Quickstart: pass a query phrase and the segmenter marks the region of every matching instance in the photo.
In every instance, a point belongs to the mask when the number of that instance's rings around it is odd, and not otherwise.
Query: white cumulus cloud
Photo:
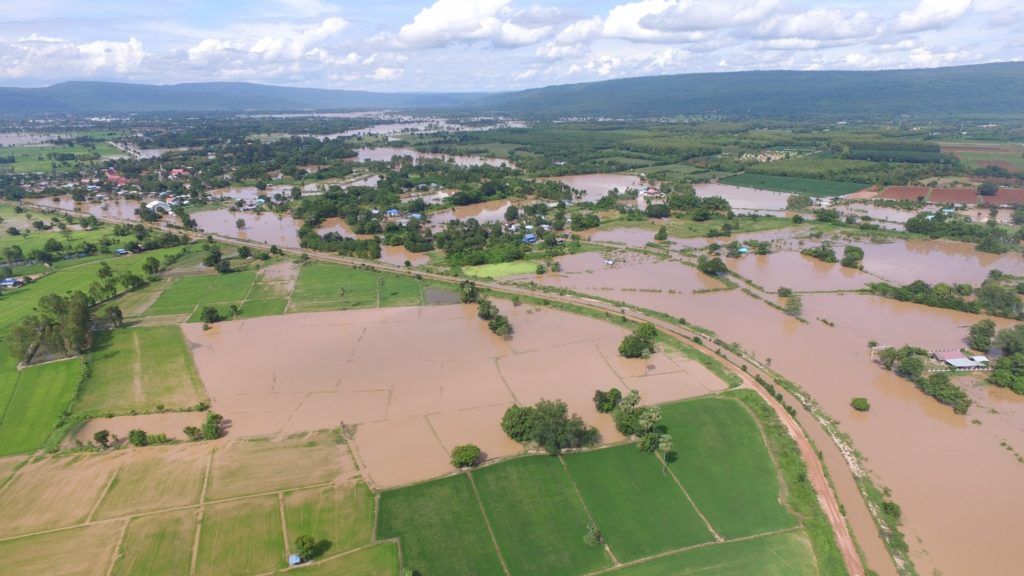
[[[971,7],[972,0],[921,0],[919,4],[912,9],[901,12],[897,15],[893,28],[896,32],[912,32],[943,27],[957,20],[966,14]]]

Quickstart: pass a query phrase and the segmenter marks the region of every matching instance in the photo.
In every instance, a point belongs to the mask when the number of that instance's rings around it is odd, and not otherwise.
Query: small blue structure
[[[400,211],[399,210],[395,208],[391,208],[386,211],[386,215],[389,217],[396,217],[400,215]]]
[[[418,213],[410,213],[409,217],[413,219],[417,219],[418,220],[422,219],[422,214]]]
[[[128,250],[121,248],[120,248],[115,251],[116,255],[121,256],[129,254]]]
[[[742,246],[738,249],[738,253],[741,254],[746,254],[750,251],[749,250],[746,246]]]
[[[531,234],[525,234],[523,238],[523,242],[529,244],[535,243],[537,241],[537,237],[535,234],[529,233]]]
[[[291,554],[288,558],[288,564],[291,568],[291,566],[296,566],[302,563],[301,557],[297,554]]]

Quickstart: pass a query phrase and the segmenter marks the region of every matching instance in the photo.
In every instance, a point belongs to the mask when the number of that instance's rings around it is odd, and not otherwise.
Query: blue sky
[[[281,85],[395,91],[493,91],[645,75],[764,69],[873,69],[926,67],[1024,59],[1024,3],[1019,0],[892,0],[888,1],[718,0],[637,0],[633,1],[533,0],[360,0],[160,0],[32,0],[0,13],[0,86],[39,86],[67,80],[105,80],[162,84],[204,81],[247,81]]]

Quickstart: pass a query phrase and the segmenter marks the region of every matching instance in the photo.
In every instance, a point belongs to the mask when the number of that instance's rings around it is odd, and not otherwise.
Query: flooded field
[[[232,211],[224,209],[197,212],[190,215],[203,232],[264,243],[268,245],[277,245],[283,247],[299,247],[298,230],[300,224],[290,216],[267,212],[260,214],[253,212]],[[236,223],[240,218],[246,222],[243,228],[238,228]]]
[[[787,200],[790,194],[743,187],[732,186],[718,183],[701,183],[694,186],[698,197],[711,197],[718,196],[728,200],[734,211],[740,212],[765,210],[774,211],[782,211],[786,209]]]
[[[610,418],[595,412],[592,400],[594,389],[626,386],[637,389],[652,403],[704,394],[725,385],[698,364],[687,359],[659,354],[647,360],[627,360],[617,357],[617,345],[626,331],[609,323],[554,311],[500,303],[517,332],[510,341],[495,337],[476,316],[474,306],[460,305],[304,314],[219,323],[205,333],[198,324],[183,327],[215,410],[225,415],[232,434],[241,436],[297,432],[338,426],[342,422],[357,426],[354,444],[369,480],[381,487],[399,485],[440,475],[451,470],[447,454],[454,445],[473,441],[490,457],[508,456],[522,450],[500,430],[500,416],[511,402],[532,403],[543,398],[564,400],[587,421],[597,424],[607,442],[620,439]]]
[[[865,457],[869,468],[903,508],[907,536],[920,574],[1016,574],[1017,546],[1014,535],[1024,530],[1024,518],[1006,510],[1024,510],[1024,469],[999,442],[1024,446],[1024,404],[1020,398],[972,385],[969,391],[978,403],[963,417],[919,392],[909,382],[881,369],[870,358],[867,340],[898,346],[906,342],[933,350],[962,347],[967,327],[980,317],[858,294],[808,294],[804,296],[805,325],[738,291],[692,294],[693,288],[715,282],[680,264],[628,258],[608,267],[597,254],[562,257],[563,274],[538,276],[537,281],[665,312],[716,331],[724,341],[736,342],[808,391],[828,413],[837,418]],[[891,275],[906,278],[913,274],[898,271],[918,257],[960,263],[944,267],[943,281],[970,281],[995,266],[981,255],[961,253],[958,261],[954,247],[933,243],[917,253],[909,242],[903,256],[893,256]],[[819,277],[814,262],[794,264],[798,255],[779,254],[790,270],[776,281],[809,289],[846,281],[836,276]],[[853,396],[866,396],[873,406],[869,414],[856,413],[848,405]],[[1012,270],[1021,265],[1019,256],[1008,256],[1000,265]],[[888,244],[873,246],[896,254],[900,249]],[[757,261],[744,259],[742,266],[757,266]],[[996,530],[977,531],[976,526],[993,526]],[[833,322],[834,328],[818,321],[819,317]],[[870,252],[864,261],[871,270]]]
[[[577,200],[586,201],[596,201],[605,196],[613,189],[617,189],[622,194],[628,189],[644,190],[649,186],[646,182],[635,176],[626,174],[584,174],[567,176],[539,178],[542,180],[552,180],[561,182],[575,189],[586,193]]]
[[[452,155],[420,152],[409,148],[385,147],[357,149],[358,155],[356,160],[360,162],[371,161],[389,161],[395,156],[412,156],[415,160],[424,159],[435,159],[451,161],[460,166],[472,166],[489,165],[497,167],[504,166],[515,167],[509,160],[470,155]]]
[[[432,224],[441,225],[453,220],[466,220],[472,218],[481,223],[486,223],[504,220],[505,211],[514,203],[509,200],[495,200],[476,204],[456,207],[440,212],[430,214],[429,218]]]

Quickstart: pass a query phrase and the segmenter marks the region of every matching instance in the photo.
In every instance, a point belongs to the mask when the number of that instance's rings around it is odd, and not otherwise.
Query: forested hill
[[[495,94],[443,93],[388,93],[280,87],[245,83],[197,83],[160,86],[98,82],[68,82],[42,88],[0,88],[0,114],[82,114],[148,112],[276,111],[423,108],[505,112],[528,117],[657,117],[687,115],[715,115],[733,117],[821,118],[916,116],[943,117],[1024,115],[1024,62],[925,69],[877,71],[766,71],[690,74],[636,78],[557,86]]]
[[[390,93],[281,87],[246,83],[192,83],[169,85],[152,85],[100,82],[68,82],[41,88],[0,88],[0,114],[47,114],[162,112],[269,111],[330,110],[400,108],[446,108],[477,98],[479,94]]]
[[[477,101],[474,105],[525,115],[556,116],[621,116],[642,117],[682,115],[715,115],[747,117],[803,117],[890,116],[908,114],[918,116],[943,116],[1024,114],[1024,63],[999,63],[993,64],[926,69],[878,71],[765,71],[691,74],[636,78],[557,86],[490,96]]]

